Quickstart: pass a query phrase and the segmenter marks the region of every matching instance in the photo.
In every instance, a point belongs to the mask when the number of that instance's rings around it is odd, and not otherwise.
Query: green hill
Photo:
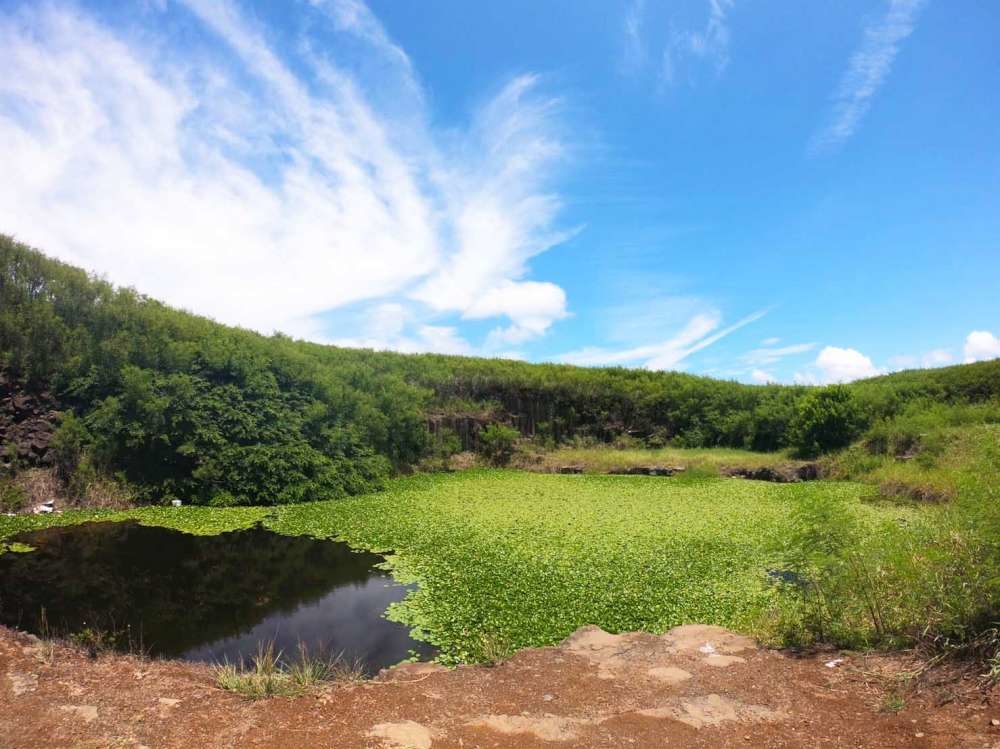
[[[680,373],[610,368],[591,369],[560,365],[436,355],[411,355],[331,347],[231,327],[167,306],[132,289],[120,288],[0,235],[0,374],[18,390],[52,393],[66,415],[56,434],[57,468],[68,482],[80,473],[117,474],[147,501],[183,500],[203,504],[272,504],[325,499],[371,491],[391,475],[442,449],[473,445],[478,428],[492,421],[508,423],[542,443],[556,444],[579,438],[605,443],[626,434],[652,445],[740,447],[764,451],[791,448],[807,453],[842,446],[876,423],[921,403],[979,403],[1000,394],[1000,360],[938,369],[902,372],[835,388],[772,385],[756,386]]]

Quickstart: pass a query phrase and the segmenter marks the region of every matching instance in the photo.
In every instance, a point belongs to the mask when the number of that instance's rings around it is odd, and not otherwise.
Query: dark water
[[[343,653],[350,659],[361,658],[370,674],[415,654],[426,658],[434,653],[428,645],[411,639],[406,627],[382,618],[389,604],[402,599],[410,588],[393,583],[387,572],[374,568],[383,558],[374,554],[352,551],[346,544],[277,534],[258,528],[206,537],[131,523],[85,523],[24,534],[18,540],[36,547],[35,552],[0,554],[0,622],[38,633],[47,626],[51,632],[63,635],[89,629],[117,633],[117,647],[139,646],[152,655],[211,662],[252,657],[261,641],[274,640],[276,648],[291,656],[303,641],[312,652]]]

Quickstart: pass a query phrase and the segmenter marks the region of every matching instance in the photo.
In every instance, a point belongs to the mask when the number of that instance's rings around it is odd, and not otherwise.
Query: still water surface
[[[210,662],[252,657],[260,642],[271,640],[287,655],[295,654],[301,641],[313,652],[340,653],[363,662],[370,674],[410,656],[432,657],[433,648],[410,637],[407,628],[382,616],[389,604],[402,599],[412,587],[395,584],[386,572],[375,567],[384,560],[379,555],[351,550],[346,544],[278,534],[259,528],[203,537],[130,522],[105,522],[46,529],[22,535],[18,540],[36,548],[35,552],[0,554],[0,622],[34,632],[73,633],[87,628],[118,633],[118,646],[139,645],[152,655]]]

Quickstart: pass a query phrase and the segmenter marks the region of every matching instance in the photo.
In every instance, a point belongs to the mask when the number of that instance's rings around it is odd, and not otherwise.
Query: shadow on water
[[[260,641],[274,640],[276,648],[291,656],[302,641],[312,652],[343,653],[349,659],[360,659],[370,674],[415,654],[424,659],[435,654],[431,646],[411,638],[406,627],[382,617],[388,605],[402,599],[413,586],[401,586],[375,566],[384,560],[379,555],[351,550],[346,544],[277,534],[260,528],[203,537],[126,521],[122,523],[92,523],[47,529],[22,535],[18,540],[35,547],[35,552],[0,554],[0,622],[41,634],[46,627],[59,634],[90,630],[118,633],[117,646],[139,645],[152,655],[208,662],[235,661],[255,655]]]

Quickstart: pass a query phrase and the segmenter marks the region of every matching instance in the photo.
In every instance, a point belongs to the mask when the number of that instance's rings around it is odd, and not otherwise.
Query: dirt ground
[[[1000,747],[1000,708],[967,682],[906,695],[904,703],[887,701],[885,675],[905,666],[899,657],[870,658],[832,653],[795,657],[757,647],[753,641],[717,627],[688,625],[659,637],[646,634],[610,635],[595,627],[584,627],[557,647],[524,650],[500,666],[447,669],[427,664],[408,664],[385,672],[377,679],[360,685],[327,687],[306,696],[251,702],[216,687],[207,666],[113,655],[92,659],[71,648],[0,628],[0,749],[111,748],[319,747],[393,749],[517,747],[933,747],[941,749]]]

